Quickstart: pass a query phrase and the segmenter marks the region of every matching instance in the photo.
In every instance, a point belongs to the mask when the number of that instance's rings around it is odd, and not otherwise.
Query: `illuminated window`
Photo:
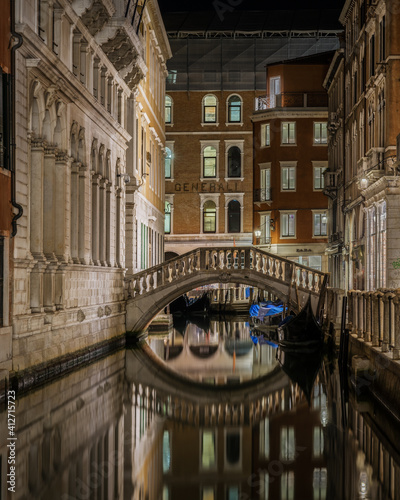
[[[281,478],[281,500],[294,500],[294,473],[295,472],[292,471],[288,472],[283,472]]]
[[[165,201],[165,234],[170,234],[171,232],[171,203],[170,203],[167,201]]]
[[[313,171],[314,173],[313,180],[314,178],[314,190],[322,190],[324,187],[324,173],[326,169],[326,167],[314,167]]]
[[[296,144],[296,123],[294,122],[283,122],[282,125],[282,144]]]
[[[211,95],[208,95],[204,97],[203,102],[203,119],[205,123],[216,123],[217,119],[217,100],[215,96]]]
[[[165,123],[167,124],[171,124],[172,122],[172,108],[173,102],[171,97],[167,95],[165,97]]]
[[[164,431],[163,438],[163,472],[164,474],[170,471],[171,465],[171,461],[170,440],[170,435],[169,431]]]
[[[165,150],[166,153],[165,158],[165,178],[170,180],[171,176],[172,156],[172,153],[170,148],[166,147]]]
[[[216,233],[216,204],[212,201],[209,200],[204,203],[203,210],[203,233]]]
[[[270,146],[270,123],[261,125],[261,146]]]
[[[203,469],[211,469],[215,468],[216,464],[216,452],[215,433],[212,431],[206,430],[208,431],[202,431],[201,450],[201,464]],[[212,203],[211,201],[206,203]]]
[[[281,441],[280,456],[281,460],[286,461],[293,461],[295,458],[295,436],[294,427],[290,426],[289,427],[283,426],[281,429]]]
[[[203,152],[203,174],[204,178],[209,178],[216,177],[217,157],[217,151],[215,147],[211,146],[207,146]]]
[[[281,169],[281,190],[284,191],[294,191],[296,188],[296,167],[282,166]]]
[[[240,123],[241,121],[241,100],[239,96],[235,95],[236,96],[231,96],[228,101],[228,122],[231,123]]]
[[[324,447],[324,440],[323,431],[322,427],[318,426],[313,428],[313,457],[317,458],[322,456]]]
[[[327,122],[317,122],[315,123],[314,124],[314,144],[327,144]]]
[[[318,236],[327,236],[327,217],[326,212],[314,212],[313,215],[313,236],[317,237]]]
[[[294,212],[288,213],[290,212],[286,213],[282,213],[281,216],[281,237],[295,237],[296,231],[296,215]]]

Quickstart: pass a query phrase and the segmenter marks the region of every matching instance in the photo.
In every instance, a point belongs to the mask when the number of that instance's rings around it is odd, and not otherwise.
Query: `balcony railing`
[[[263,188],[261,189],[255,189],[253,195],[253,201],[256,202],[267,202],[272,201],[272,195],[271,188]]]
[[[328,95],[324,92],[313,92],[309,93],[284,93],[273,95],[258,96],[255,100],[255,111],[259,111],[277,108],[323,108],[328,107]]]

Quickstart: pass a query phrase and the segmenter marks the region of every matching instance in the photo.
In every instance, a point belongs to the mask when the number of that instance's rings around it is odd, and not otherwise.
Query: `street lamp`
[[[256,238],[256,245],[260,243],[261,234],[262,234],[261,230],[259,229],[258,229],[254,231],[254,234]]]

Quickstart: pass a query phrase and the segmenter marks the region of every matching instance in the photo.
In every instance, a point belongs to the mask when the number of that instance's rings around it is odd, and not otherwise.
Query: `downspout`
[[[15,51],[20,48],[23,42],[23,39],[21,35],[15,31],[15,0],[10,0],[11,34],[13,40],[17,38],[18,42],[11,47],[11,92],[9,93],[10,125],[11,134],[10,135],[10,142],[9,146],[10,156],[11,184],[11,200],[12,206],[18,210],[18,213],[13,215],[12,224],[12,230],[11,237],[15,237],[17,233],[17,221],[23,214],[23,208],[20,204],[16,202],[16,191],[15,168],[15,151],[16,147],[15,136],[16,136],[15,129]]]

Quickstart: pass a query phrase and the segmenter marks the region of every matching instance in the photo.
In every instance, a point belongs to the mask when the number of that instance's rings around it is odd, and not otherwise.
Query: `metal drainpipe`
[[[10,0],[11,30],[12,38],[15,38],[19,41],[11,47],[11,92],[9,96],[10,114],[10,126],[11,134],[9,147],[10,155],[11,183],[11,200],[12,206],[18,210],[18,213],[13,215],[12,224],[12,230],[11,237],[14,237],[17,233],[17,220],[23,215],[23,208],[20,204],[16,202],[16,192],[15,169],[15,150],[16,146],[15,139],[15,65],[15,51],[23,44],[23,39],[21,35],[15,31],[15,0]]]

